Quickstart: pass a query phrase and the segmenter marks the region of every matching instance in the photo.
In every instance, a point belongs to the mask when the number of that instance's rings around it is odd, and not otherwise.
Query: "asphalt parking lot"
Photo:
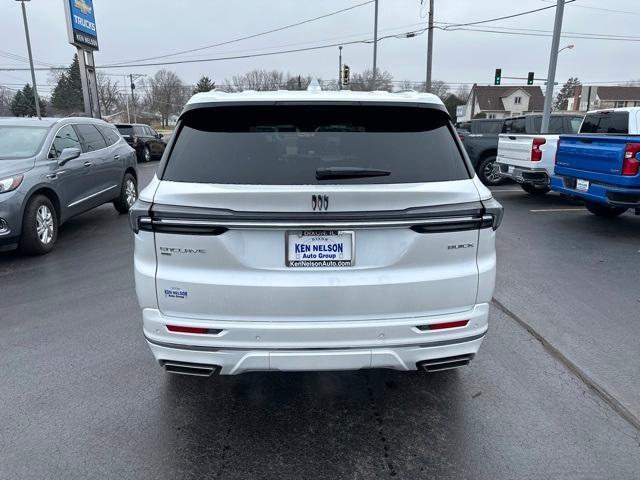
[[[287,374],[257,373],[203,380],[168,376],[156,365],[143,339],[132,274],[132,237],[126,219],[108,205],[73,219],[61,228],[55,252],[45,257],[29,258],[0,253],[0,361],[0,478],[64,478],[68,479],[113,478],[280,478],[394,478],[518,479],[522,478],[637,479],[640,471],[640,431],[631,423],[640,416],[640,360],[637,347],[640,336],[638,278],[640,267],[640,218],[627,214],[615,220],[600,219],[554,195],[533,199],[511,184],[494,189],[506,212],[498,243],[498,281],[490,331],[475,361],[461,370],[429,375],[386,371]],[[141,166],[143,183],[150,179],[156,164]]]

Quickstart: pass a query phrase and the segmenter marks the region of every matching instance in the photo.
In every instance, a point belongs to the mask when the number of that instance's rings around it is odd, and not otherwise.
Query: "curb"
[[[505,314],[512,319],[539,341],[550,354],[564,365],[577,377],[592,390],[617,413],[640,432],[640,418],[637,417],[603,387],[567,357],[547,339],[529,324],[510,310],[494,297],[491,303]]]

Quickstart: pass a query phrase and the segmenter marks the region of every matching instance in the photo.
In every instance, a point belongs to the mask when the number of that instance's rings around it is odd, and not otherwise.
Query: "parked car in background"
[[[497,185],[503,182],[504,178],[495,167],[498,151],[499,135],[504,132],[512,135],[523,134],[537,134],[541,131],[542,114],[532,114],[498,120],[492,119],[475,119],[470,122],[471,134],[466,136],[463,143],[469,157],[481,180],[487,185]],[[559,124],[562,131],[567,133],[576,132],[572,128],[570,115],[560,114],[553,114],[551,121],[553,125]],[[578,122],[573,127],[577,128]]]
[[[214,92],[196,94],[187,104],[179,120],[172,149],[130,213],[135,238],[134,268],[137,295],[142,311],[144,335],[155,358],[170,373],[205,376],[260,371],[390,369],[436,371],[465,366],[477,352],[485,334],[496,274],[495,238],[503,209],[470,168],[442,101],[434,95],[417,93],[288,91],[228,93]]]
[[[469,132],[460,136],[471,162],[481,181],[486,185],[496,185],[502,182],[502,179],[494,173],[493,166],[495,161],[497,150],[498,135],[502,132],[504,124],[504,119],[477,119],[467,122],[458,123],[458,129]]]
[[[551,189],[573,198],[584,200],[587,209],[594,214],[606,217],[615,217],[630,209],[634,209],[636,214],[640,214],[640,107],[592,111],[587,113],[581,126],[579,135],[562,135],[559,142],[554,175],[551,180]]]
[[[513,180],[520,184],[523,190],[533,195],[542,195],[550,191],[550,179],[554,172],[555,157],[559,134],[568,133],[577,133],[584,117],[580,114],[558,114],[551,117],[549,125],[549,134],[537,134],[516,133],[522,130],[523,122],[518,126],[515,121],[510,124],[505,123],[505,129],[510,131],[499,136],[496,170],[502,178]],[[538,116],[533,116],[533,126],[535,130],[540,131],[542,118]]]
[[[0,251],[17,247],[25,254],[43,254],[51,251],[56,241],[59,226],[71,217],[111,201],[119,212],[126,213],[137,198],[137,179],[135,154],[113,126],[101,120],[86,118],[42,119],[0,118]]]
[[[115,124],[116,127],[129,145],[135,150],[139,161],[148,162],[154,159],[159,159],[163,154],[167,144],[163,137],[163,135],[157,132],[150,126],[142,124]]]

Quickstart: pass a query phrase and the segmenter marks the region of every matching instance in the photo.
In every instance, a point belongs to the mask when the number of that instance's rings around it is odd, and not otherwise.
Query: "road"
[[[108,205],[71,220],[61,229],[56,250],[46,257],[26,258],[13,254],[0,254],[0,362],[0,478],[130,479],[219,478],[231,479],[274,478],[370,479],[374,478],[505,479],[524,478],[637,479],[640,468],[640,433],[508,314],[494,307],[490,332],[473,364],[460,370],[431,375],[385,371],[326,373],[257,373],[210,379],[171,377],[157,366],[142,338],[140,316],[134,293],[132,269],[132,237],[125,218]],[[604,383],[590,362],[598,351],[581,358],[578,346],[590,337],[579,330],[582,324],[593,327],[602,310],[609,312],[605,319],[613,324],[632,312],[611,303],[637,293],[637,286],[615,276],[631,275],[638,253],[630,257],[624,245],[633,244],[632,234],[640,229],[638,217],[621,218],[622,231],[580,212],[529,212],[533,209],[572,208],[554,197],[531,199],[516,191],[495,192],[508,208],[498,245],[500,260],[496,298],[523,321],[531,322],[565,349],[568,355]],[[631,351],[626,351],[631,337],[599,360],[603,369],[615,370]],[[620,329],[633,325],[631,316],[613,328],[598,328],[598,349],[618,340]],[[520,259],[515,248],[522,244],[538,258]],[[144,182],[151,177],[154,165],[142,166]],[[598,289],[587,291],[591,281],[585,278],[598,275]],[[551,326],[550,311],[567,325]]]

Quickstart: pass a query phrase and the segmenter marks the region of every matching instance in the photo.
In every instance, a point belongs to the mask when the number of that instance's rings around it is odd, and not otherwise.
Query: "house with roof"
[[[462,117],[458,116],[457,121],[467,121],[478,116],[485,118],[505,118],[530,113],[542,112],[544,107],[544,96],[539,86],[479,86],[474,84],[466,103]]]
[[[640,106],[640,86],[601,86],[584,85],[576,87],[574,97],[569,99],[567,109],[570,110],[587,111],[597,109],[602,109],[626,107],[636,107]]]

